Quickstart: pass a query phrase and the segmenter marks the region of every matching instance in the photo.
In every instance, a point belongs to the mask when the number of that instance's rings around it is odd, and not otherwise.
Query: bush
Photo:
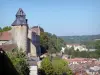
[[[17,50],[12,51],[14,52],[7,52],[8,57],[10,58],[13,64],[20,75],[29,75],[29,67],[27,66],[29,66],[27,62],[25,53],[22,52]]]
[[[2,28],[0,26],[0,32],[8,31],[11,30],[11,26],[6,26]]]
[[[55,75],[61,75],[65,73],[67,75],[72,75],[72,71],[69,69],[68,64],[65,60],[59,58],[58,60],[57,58],[52,61],[53,66],[55,73],[54,71]]]
[[[43,59],[41,63],[41,70],[45,72],[46,75],[54,75],[54,71],[51,61],[50,62],[49,57],[48,59],[47,57]]]
[[[50,58],[44,58],[42,62],[41,63],[41,67],[43,73],[44,71],[46,75],[64,75],[62,74],[67,75],[72,75],[72,72],[68,66],[68,63],[64,60],[60,58],[56,58],[58,57],[54,58],[53,57],[52,62],[48,59]],[[42,73],[41,73],[41,74],[45,75]]]

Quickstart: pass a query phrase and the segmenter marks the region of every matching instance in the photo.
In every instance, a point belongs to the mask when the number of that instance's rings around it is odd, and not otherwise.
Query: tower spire
[[[16,19],[12,24],[12,26],[15,26],[18,25],[16,26],[21,25],[27,25],[27,22],[26,15],[22,9],[20,7],[18,11],[16,14]]]
[[[17,11],[16,16],[26,16],[26,15],[22,9],[23,8],[19,8],[18,13]]]

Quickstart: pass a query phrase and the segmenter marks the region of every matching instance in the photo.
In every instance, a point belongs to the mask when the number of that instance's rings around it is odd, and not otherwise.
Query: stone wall
[[[30,66],[30,74],[28,75],[38,75],[37,66]]]
[[[18,25],[20,26],[12,26],[12,32],[13,42],[17,44],[18,48],[24,50],[22,51],[27,51],[27,34],[28,34],[27,30],[28,30],[27,26],[22,25],[24,26]]]
[[[32,42],[30,40],[30,47],[31,45],[30,51],[31,49],[31,55],[33,56],[37,56],[36,48]]]
[[[28,30],[28,39],[31,39],[29,40],[30,44],[30,52],[31,56],[37,56],[36,48],[34,44],[32,42],[32,31],[30,30]]]

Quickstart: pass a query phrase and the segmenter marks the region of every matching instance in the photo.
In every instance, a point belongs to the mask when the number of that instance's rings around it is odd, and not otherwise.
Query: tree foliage
[[[100,40],[94,42],[95,49],[96,49],[100,50]]]
[[[69,69],[67,61],[64,60],[60,58],[54,58],[51,62],[49,58],[44,58],[41,64],[41,68],[45,71],[46,75],[61,75],[65,73],[67,75],[72,75],[72,71]]]
[[[29,75],[29,65],[28,65],[25,53],[22,52],[17,50],[18,49],[15,49],[11,52],[7,52],[7,54],[11,60],[16,69],[20,75]]]
[[[87,44],[87,42],[90,42],[96,39],[100,39],[100,34],[96,35],[88,35],[76,36],[60,36],[64,41],[70,44],[73,43],[83,44]]]
[[[12,29],[11,28],[10,26],[8,26],[1,28],[0,26],[0,32],[8,31]]]
[[[49,51],[47,52],[52,52],[53,53],[58,52],[62,49],[60,48],[66,45],[64,45],[64,40],[63,40],[55,35],[56,34],[52,34],[47,32],[41,32],[40,38],[40,42],[41,46],[45,48],[47,50]]]
[[[54,74],[54,70],[51,62],[49,59],[50,58],[44,58],[42,62],[41,63],[41,68],[45,73],[47,75],[53,75]]]
[[[92,47],[93,45],[96,50],[94,51],[82,51],[76,50],[75,52],[75,50],[71,48],[72,49],[67,49],[66,47],[65,51],[65,54],[72,55],[72,57],[78,57],[91,58],[100,58],[100,41],[99,40],[97,41],[92,42]],[[90,45],[89,44],[89,46],[90,46]]]
[[[54,69],[54,74],[57,75],[62,75],[64,73],[67,75],[72,75],[72,71],[69,69],[67,61],[64,60],[59,58],[57,58],[52,61],[52,62]]]
[[[47,33],[41,32],[40,39],[40,45],[41,45],[46,49],[47,49],[48,43],[48,38],[46,34]]]

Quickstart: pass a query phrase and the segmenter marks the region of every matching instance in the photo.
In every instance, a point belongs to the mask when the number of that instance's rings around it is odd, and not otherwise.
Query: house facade
[[[88,50],[85,45],[73,44],[68,44],[65,46],[69,49],[73,47],[75,51],[76,50],[83,51],[88,51]]]

